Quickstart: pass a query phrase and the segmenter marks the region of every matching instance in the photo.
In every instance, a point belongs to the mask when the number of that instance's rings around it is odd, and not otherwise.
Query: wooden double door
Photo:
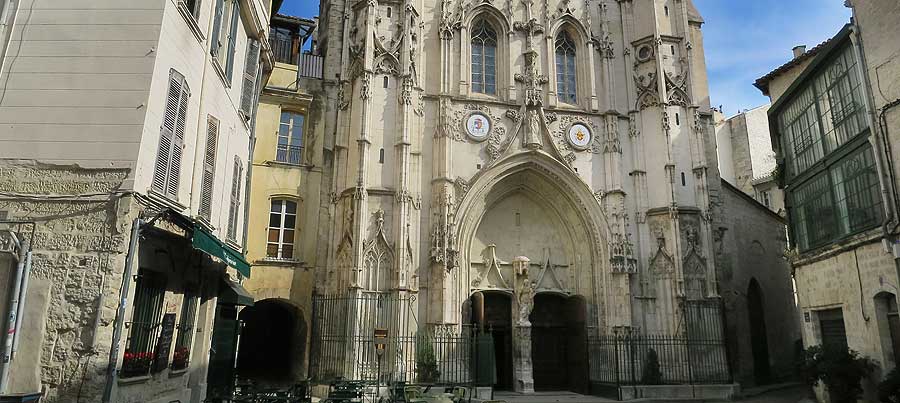
[[[529,318],[532,325],[532,363],[535,391],[559,391],[566,390],[582,393],[586,393],[588,384],[587,338],[585,325],[586,307],[583,298],[577,296],[571,297],[555,294],[538,294],[535,298],[534,308]]]

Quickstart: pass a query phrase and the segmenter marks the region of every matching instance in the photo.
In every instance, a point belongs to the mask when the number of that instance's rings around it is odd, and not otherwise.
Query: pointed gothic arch
[[[460,35],[461,61],[462,65],[460,70],[461,80],[469,83],[467,94],[504,99],[508,97],[507,90],[510,86],[509,45],[509,34],[511,30],[511,23],[506,15],[490,3],[482,3],[468,11],[462,23],[464,30],[464,35]],[[473,45],[473,41],[479,33],[482,23],[491,29],[496,39],[494,60],[495,84],[496,88],[493,93],[478,90],[473,82]]]
[[[608,227],[603,211],[587,185],[560,161],[541,151],[513,155],[500,160],[489,169],[476,175],[464,197],[459,201],[453,233],[460,250],[460,268],[464,281],[460,282],[457,292],[468,296],[475,271],[471,264],[480,252],[471,249],[482,220],[495,203],[516,192],[526,192],[537,203],[547,209],[548,214],[558,216],[567,232],[563,236],[578,246],[573,253],[571,272],[578,278],[567,292],[585,295],[591,306],[592,316],[602,323],[609,314],[605,311],[610,305],[611,294],[606,291],[606,279],[609,272]],[[537,255],[535,263],[543,256]]]

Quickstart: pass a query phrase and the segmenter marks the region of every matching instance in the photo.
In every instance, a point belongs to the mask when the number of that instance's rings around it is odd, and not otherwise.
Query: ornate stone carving
[[[557,121],[557,114],[554,112],[546,112],[545,114],[546,122],[548,125]]]
[[[522,117],[517,109],[510,109],[505,112],[505,116],[514,122],[518,123]]]
[[[371,96],[371,73],[363,73],[361,78],[360,95],[360,99],[364,100],[368,100]]]
[[[694,107],[693,116],[693,124],[692,129],[696,135],[702,135],[704,127],[703,120],[698,109]]]
[[[399,93],[399,101],[400,105],[404,105],[408,106],[412,104],[412,80],[408,75],[402,79],[402,85],[401,90]]]
[[[637,126],[636,116],[637,115],[633,113],[629,115],[629,137],[633,139],[636,138],[640,135],[640,132]]]
[[[384,230],[384,210],[378,210],[373,214],[375,230],[373,237],[367,242],[363,255],[363,266],[359,278],[359,286],[364,289],[375,291],[385,291],[395,287],[392,272],[394,258],[393,249],[390,244]]]
[[[638,94],[636,108],[640,110],[659,105],[659,101],[658,84],[655,73],[651,72],[644,75],[635,75],[634,79]]]
[[[13,239],[13,236],[11,232],[7,230],[0,230],[0,253],[8,253],[17,254],[17,248]]]
[[[600,36],[596,36],[592,38],[596,51],[600,53],[603,58],[609,59],[613,59],[615,56],[615,52],[614,43],[611,37],[609,32],[602,32]]]
[[[343,111],[347,109],[349,105],[349,101],[345,99],[345,90],[346,82],[343,81],[338,84],[337,102],[337,106],[339,110]]]
[[[547,77],[539,73],[537,65],[537,61],[538,53],[532,49],[524,52],[525,64],[523,68],[523,73],[517,73],[514,80],[525,85],[525,104],[531,106],[538,106],[542,105],[543,99],[543,87],[548,81]]]
[[[632,274],[637,272],[637,260],[634,256],[633,249],[633,245],[628,234],[623,235],[618,233],[611,234],[610,249],[610,262],[613,273],[625,273]]]
[[[686,89],[686,83],[687,79],[685,74],[675,74],[671,72],[667,72],[665,76],[667,99],[667,103],[670,105],[687,106],[690,102]]]

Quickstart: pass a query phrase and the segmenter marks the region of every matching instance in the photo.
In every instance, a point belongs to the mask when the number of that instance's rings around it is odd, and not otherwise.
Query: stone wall
[[[719,270],[720,292],[725,303],[727,331],[735,380],[745,385],[757,384],[754,378],[754,364],[749,313],[748,294],[751,281],[758,283],[762,294],[769,362],[773,381],[792,377],[795,344],[800,338],[796,307],[793,298],[790,264],[782,255],[786,249],[786,236],[784,220],[732,186],[724,185],[724,216],[721,266]]]
[[[127,248],[130,199],[114,194],[128,175],[128,171],[120,169],[84,169],[77,166],[50,165],[24,161],[0,160],[0,210],[8,212],[8,219],[36,222],[35,235],[32,241],[33,257],[19,350],[11,371],[11,392],[34,392],[46,388],[45,401],[98,401],[102,393],[103,384],[124,259]],[[72,195],[88,195],[79,199]]]

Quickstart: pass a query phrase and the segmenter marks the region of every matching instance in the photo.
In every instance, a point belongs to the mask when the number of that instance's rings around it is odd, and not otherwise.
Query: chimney
[[[806,45],[798,45],[793,48],[793,52],[794,58],[797,58],[805,54],[806,50]]]

